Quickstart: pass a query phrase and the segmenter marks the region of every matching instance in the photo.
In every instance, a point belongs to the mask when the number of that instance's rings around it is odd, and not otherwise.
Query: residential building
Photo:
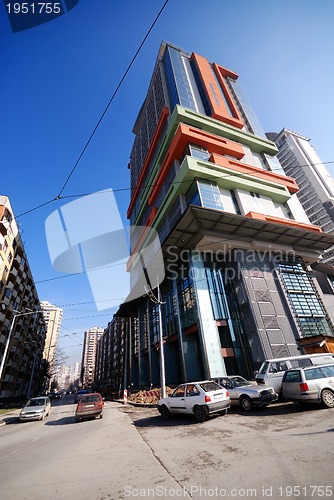
[[[53,382],[56,382],[55,386],[61,389],[73,389],[80,385],[81,369],[81,363],[76,363],[73,365],[63,365],[61,364],[55,367],[55,371],[53,375]]]
[[[84,337],[84,341],[82,359],[82,378],[81,376],[83,386],[91,386],[94,381],[95,363],[97,347],[98,342],[104,331],[104,328],[98,327],[93,327],[86,331],[85,332]]]
[[[135,137],[130,159],[131,195],[128,213],[132,230],[131,248],[132,254],[128,264],[133,289],[142,271],[141,250],[150,243],[151,234],[147,227],[155,229],[159,236],[164,257],[165,280],[160,284],[162,319],[159,319],[159,305],[150,293],[122,304],[116,316],[130,318],[130,341],[129,352],[131,372],[129,383],[139,387],[159,385],[159,340],[161,323],[167,384],[238,373],[249,377],[265,358],[299,354],[299,340],[323,333],[333,339],[334,329],[326,309],[310,275],[310,267],[334,241],[334,236],[324,233],[320,227],[310,222],[298,198],[293,196],[299,189],[295,180],[285,174],[276,157],[278,149],[265,135],[239,84],[239,78],[236,73],[197,54],[187,52],[164,41],[161,46],[146,96],[133,129]],[[147,282],[147,291],[157,285]]]
[[[48,370],[49,376],[47,379],[47,391],[50,391],[51,377],[54,370],[54,366],[57,346],[59,337],[60,329],[62,318],[63,313],[61,309],[47,301],[41,301],[40,306],[43,313],[44,318],[46,326],[46,336],[44,349],[43,354],[43,358],[46,362],[48,366]]]
[[[0,195],[0,333],[0,361],[3,365],[3,370],[0,379],[0,399],[11,398],[24,398],[39,391],[43,385],[47,369],[46,364],[43,360],[43,354],[46,331],[43,315],[36,311],[40,311],[40,303],[19,230],[8,197]]]
[[[284,128],[278,133],[266,133],[267,137],[275,142],[279,150],[277,157],[279,160],[286,174],[296,180],[299,190],[296,195],[301,203],[310,221],[315,224],[321,227],[324,232],[334,234],[334,180],[326,166],[319,157],[315,149],[310,143],[310,139],[300,134]],[[330,248],[323,255],[322,262],[333,264],[334,260],[334,248]]]
[[[128,374],[131,380],[131,366],[128,360],[131,358],[129,338],[129,332],[130,324],[128,318],[124,318],[114,317],[107,327],[97,344],[96,361],[94,383],[100,392],[109,396],[114,396],[127,387],[127,382],[126,378]]]

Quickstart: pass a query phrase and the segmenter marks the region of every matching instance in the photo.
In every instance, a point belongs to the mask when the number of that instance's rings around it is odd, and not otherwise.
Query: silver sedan
[[[228,390],[232,405],[236,404],[241,406],[243,410],[248,411],[253,410],[255,406],[266,406],[278,399],[278,396],[272,387],[262,384],[258,385],[249,381],[238,375],[230,376],[214,379],[216,382]]]
[[[48,397],[37,397],[29,400],[25,407],[21,411],[19,416],[19,420],[21,421],[39,420],[43,420],[45,416],[49,416],[51,407],[50,401]]]

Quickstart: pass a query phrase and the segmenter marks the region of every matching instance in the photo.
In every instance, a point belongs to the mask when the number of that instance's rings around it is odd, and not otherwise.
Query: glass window
[[[219,189],[216,183],[214,182],[199,180],[198,185],[201,197],[203,207],[211,208],[219,210],[223,210],[223,206]]]
[[[318,368],[312,368],[314,369],[305,370],[305,376],[306,380],[312,380],[316,379],[323,378],[323,375],[322,371]]]
[[[296,370],[297,371],[292,371],[286,372],[284,382],[295,383],[301,382],[301,375],[299,369],[298,371]]]
[[[189,147],[190,155],[200,160],[205,160],[205,161],[209,160],[210,154],[206,148],[196,145],[190,144]]]
[[[231,197],[235,210],[236,213],[240,215],[241,215],[241,211],[239,205],[235,192],[236,191],[230,190]]]
[[[334,377],[334,365],[330,366],[322,366],[321,369],[326,377]]]
[[[185,386],[183,385],[179,387],[173,392],[171,397],[184,397],[184,394]]]
[[[200,392],[198,388],[193,384],[188,384],[186,388],[186,397],[189,397],[196,396],[200,395]]]

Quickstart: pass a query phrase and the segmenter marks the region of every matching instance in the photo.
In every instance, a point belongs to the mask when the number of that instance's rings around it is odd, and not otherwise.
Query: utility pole
[[[149,292],[145,289],[148,296],[153,303],[157,304],[158,308],[159,333],[159,340],[160,362],[160,375],[161,393],[161,397],[164,398],[166,397],[165,371],[164,347],[163,337],[162,318],[161,305],[165,303],[161,301],[160,294],[160,288],[157,284],[157,298],[153,293],[151,286]]]

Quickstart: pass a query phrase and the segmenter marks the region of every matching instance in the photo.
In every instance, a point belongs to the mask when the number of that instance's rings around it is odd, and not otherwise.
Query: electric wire
[[[124,73],[115,90],[107,105],[104,110],[91,134],[79,156],[76,162],[67,178],[59,192],[57,198],[60,198],[65,188],[77,167],[81,159],[97,130],[119,90],[131,68],[142,48],[166,6],[169,0],[166,0],[160,10],[150,27],[139,46],[136,52]]]
[[[98,192],[79,193],[75,194],[62,196],[60,195],[44,203],[32,208],[27,210],[16,216],[12,218],[16,220],[22,217],[43,207],[53,202],[65,199],[70,199],[93,195],[102,195],[108,192],[114,192],[112,193],[130,191],[134,188],[131,187],[125,187],[108,190],[108,189]],[[157,183],[144,184],[140,187],[143,189],[150,188],[154,186],[163,186],[175,184],[192,183],[194,179],[186,180]],[[302,168],[314,166],[330,164],[334,164],[334,160],[331,161],[305,164],[298,165],[300,164],[288,168]],[[223,178],[236,177],[245,175],[245,173],[235,171],[230,174],[224,174]],[[283,169],[279,168],[275,168],[271,170],[262,169],[266,172],[273,172],[277,171],[281,172]],[[217,175],[207,176],[206,180],[215,180],[217,177]],[[241,166],[243,165],[241,161]],[[284,177],[284,174],[281,175]]]

